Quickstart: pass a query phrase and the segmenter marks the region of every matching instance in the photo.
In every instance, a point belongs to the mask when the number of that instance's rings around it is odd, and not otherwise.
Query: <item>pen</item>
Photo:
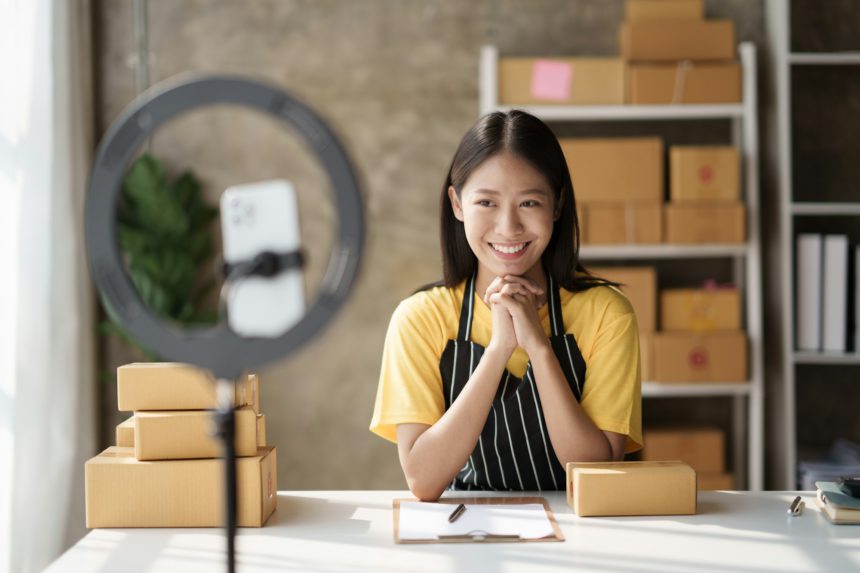
[[[459,504],[450,515],[448,518],[449,523],[453,523],[455,521],[465,512],[466,508],[465,504]]]

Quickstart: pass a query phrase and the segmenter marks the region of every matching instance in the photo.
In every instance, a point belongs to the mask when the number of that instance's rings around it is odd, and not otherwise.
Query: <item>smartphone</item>
[[[220,200],[224,263],[234,264],[251,260],[260,253],[268,251],[280,254],[298,251],[301,246],[298,208],[294,187],[287,180],[272,180],[232,186],[225,190]],[[290,268],[270,277],[251,275],[237,278],[230,287],[226,295],[228,326],[237,334],[247,337],[276,337],[286,332],[303,317],[305,310],[304,278],[301,268]]]

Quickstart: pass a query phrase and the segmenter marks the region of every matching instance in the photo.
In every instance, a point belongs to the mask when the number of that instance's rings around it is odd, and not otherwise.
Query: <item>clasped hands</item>
[[[546,301],[545,291],[532,281],[520,276],[507,275],[493,279],[482,298],[491,309],[493,318],[491,346],[510,355],[518,346],[524,349],[529,356],[534,356],[537,351],[549,345],[538,315],[537,309]]]

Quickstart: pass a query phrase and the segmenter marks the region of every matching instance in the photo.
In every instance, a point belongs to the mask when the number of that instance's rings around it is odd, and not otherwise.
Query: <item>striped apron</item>
[[[474,450],[449,487],[454,490],[512,490],[533,491],[565,489],[565,469],[559,462],[551,446],[535,381],[530,361],[522,380],[505,371],[502,377],[486,422]],[[486,349],[470,340],[474,309],[475,279],[474,274],[466,285],[461,309],[457,339],[448,341],[439,364],[443,383],[446,411],[461,393]],[[580,402],[585,380],[585,363],[573,335],[565,333],[558,289],[548,276],[551,331],[550,343],[575,398]]]

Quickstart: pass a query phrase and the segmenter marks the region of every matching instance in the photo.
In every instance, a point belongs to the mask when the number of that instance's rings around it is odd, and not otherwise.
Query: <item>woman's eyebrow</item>
[[[516,192],[517,195],[532,195],[547,196],[550,194],[545,190],[537,188],[531,188]],[[491,195],[498,195],[501,193],[497,190],[482,188],[474,189],[474,193],[481,193]]]

